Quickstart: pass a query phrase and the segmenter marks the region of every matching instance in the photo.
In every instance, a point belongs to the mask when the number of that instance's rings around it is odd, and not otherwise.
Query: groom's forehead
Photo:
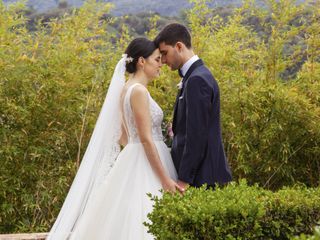
[[[164,42],[163,42],[159,44],[159,49],[161,53],[166,52],[171,48],[174,48],[172,46],[167,44]]]

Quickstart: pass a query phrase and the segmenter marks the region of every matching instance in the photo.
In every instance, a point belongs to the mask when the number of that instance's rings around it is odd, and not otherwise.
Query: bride
[[[130,43],[115,69],[106,98],[99,116],[93,133],[79,169],[56,221],[49,234],[47,240],[86,240],[90,239],[97,240],[138,240],[154,239],[143,224],[147,219],[147,215],[152,209],[152,203],[146,194],[160,195],[160,189],[172,192],[178,191],[183,192],[176,182],[177,176],[169,151],[163,140],[161,125],[163,114],[162,110],[150,95],[146,87],[154,78],[158,76],[162,65],[160,53],[152,41],[144,38],[137,38]],[[129,73],[129,80],[125,83],[125,70]],[[120,144],[125,146],[120,153]]]

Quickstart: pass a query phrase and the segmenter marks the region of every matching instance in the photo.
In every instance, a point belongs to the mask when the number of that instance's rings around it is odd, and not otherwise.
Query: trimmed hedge
[[[316,227],[313,235],[308,235],[302,234],[301,236],[292,238],[292,240],[320,240],[320,227],[317,227],[317,229]]]
[[[223,188],[218,188],[214,191],[208,191],[203,187],[199,189],[189,188],[184,196],[165,193],[162,198],[156,197],[151,197],[155,204],[154,209],[148,216],[151,222],[145,223],[151,233],[159,240],[197,239],[206,240],[213,239],[217,240],[222,239],[289,239],[293,236],[299,235],[303,233],[308,234],[312,233],[314,227],[320,219],[320,188],[308,188],[299,186],[290,189],[284,188],[276,192],[272,192],[255,186],[248,186],[244,180],[239,183],[232,183]]]

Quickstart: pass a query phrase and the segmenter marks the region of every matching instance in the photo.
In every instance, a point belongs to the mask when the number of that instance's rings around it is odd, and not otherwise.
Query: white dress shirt
[[[180,69],[183,76],[185,76],[187,72],[193,63],[197,61],[200,58],[196,55],[195,55],[189,59],[182,67],[181,69]]]

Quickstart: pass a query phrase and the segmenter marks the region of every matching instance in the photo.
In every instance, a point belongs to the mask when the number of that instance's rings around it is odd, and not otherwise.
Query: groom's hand
[[[182,193],[186,191],[185,190],[189,187],[189,184],[180,180],[179,179],[177,183],[180,188]]]

